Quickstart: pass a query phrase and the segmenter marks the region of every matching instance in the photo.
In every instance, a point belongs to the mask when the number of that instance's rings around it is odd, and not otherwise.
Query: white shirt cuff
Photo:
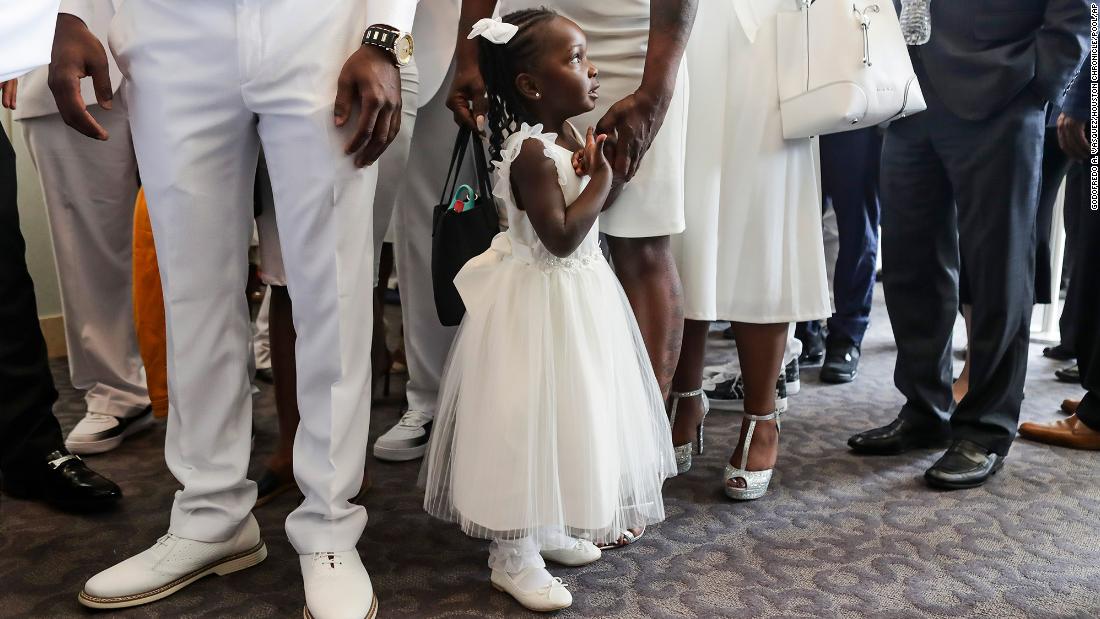
[[[384,24],[405,32],[412,31],[418,0],[367,0],[367,26],[378,24]]]

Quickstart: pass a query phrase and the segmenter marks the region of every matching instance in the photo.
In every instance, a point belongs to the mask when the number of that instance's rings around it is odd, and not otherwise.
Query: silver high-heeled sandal
[[[745,418],[749,419],[750,423],[742,451],[740,469],[727,464],[724,471],[724,478],[723,482],[725,493],[729,498],[736,500],[751,500],[761,498],[768,489],[774,468],[762,471],[750,471],[746,470],[751,443],[757,422],[775,419],[777,428],[777,437],[780,431],[780,411],[776,410],[766,415],[757,415],[745,414]],[[738,478],[745,480],[745,488],[730,487],[730,481]]]
[[[702,388],[687,392],[672,392],[670,395],[672,399],[671,404],[670,426],[675,423],[680,399],[690,397],[701,396],[703,405],[703,416],[696,428],[697,434],[698,454],[703,454],[703,431],[705,418],[710,408],[709,401]],[[678,475],[689,471],[692,465],[692,442],[686,444],[674,446]]]

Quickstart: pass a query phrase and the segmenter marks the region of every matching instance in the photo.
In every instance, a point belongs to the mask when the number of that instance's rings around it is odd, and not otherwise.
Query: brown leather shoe
[[[1022,424],[1019,429],[1020,436],[1043,443],[1085,450],[1100,450],[1100,431],[1091,429],[1078,419],[1075,414],[1065,419],[1043,424],[1030,422]]]
[[[1075,415],[1080,404],[1080,400],[1065,399],[1062,403],[1060,408],[1064,412],[1069,415]]]

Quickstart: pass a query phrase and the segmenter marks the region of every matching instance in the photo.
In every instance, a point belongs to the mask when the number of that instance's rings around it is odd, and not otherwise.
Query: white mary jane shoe
[[[375,619],[378,612],[378,603],[368,574],[357,551],[353,549],[348,551],[315,553],[299,555],[304,584],[306,603],[303,612],[304,619]]]
[[[142,605],[167,597],[205,576],[212,574],[224,575],[250,567],[263,561],[268,553],[260,535],[260,530],[253,516],[250,514],[234,536],[223,542],[204,542],[183,538],[170,533],[160,538],[154,546],[99,573],[88,580],[78,597],[79,603],[89,608],[112,609]]]
[[[532,570],[541,570],[545,572],[545,568],[529,567],[521,572],[514,578],[506,571],[493,569],[491,576],[491,583],[494,588],[510,595],[523,606],[529,610],[537,612],[549,612],[566,608],[572,605],[572,596],[559,578],[553,578],[546,584],[530,589],[526,589],[520,586],[519,581],[524,580],[524,576]]]
[[[573,545],[569,547],[556,549],[545,549],[540,552],[544,559],[569,567],[583,566],[595,562],[601,558],[602,552],[596,545],[589,541],[581,539],[573,539]]]

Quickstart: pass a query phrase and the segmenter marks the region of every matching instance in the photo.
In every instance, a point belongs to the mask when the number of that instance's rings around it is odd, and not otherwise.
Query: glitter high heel
[[[674,392],[670,394],[672,399],[671,403],[670,426],[675,423],[678,410],[678,404],[681,398],[701,396],[703,405],[703,416],[696,428],[697,435],[698,455],[703,453],[703,431],[705,418],[710,408],[709,401],[702,388],[686,392]],[[689,471],[692,465],[692,442],[674,446],[678,475]]]
[[[745,414],[745,418],[749,419],[750,423],[742,450],[740,469],[727,464],[724,471],[724,486],[725,494],[730,498],[736,500],[752,500],[762,497],[768,489],[774,468],[762,471],[746,471],[748,461],[750,445],[753,437],[757,422],[772,420],[776,420],[777,436],[780,430],[780,414],[778,410],[766,415],[757,415]],[[746,482],[744,488],[730,486],[730,480],[741,478]]]

